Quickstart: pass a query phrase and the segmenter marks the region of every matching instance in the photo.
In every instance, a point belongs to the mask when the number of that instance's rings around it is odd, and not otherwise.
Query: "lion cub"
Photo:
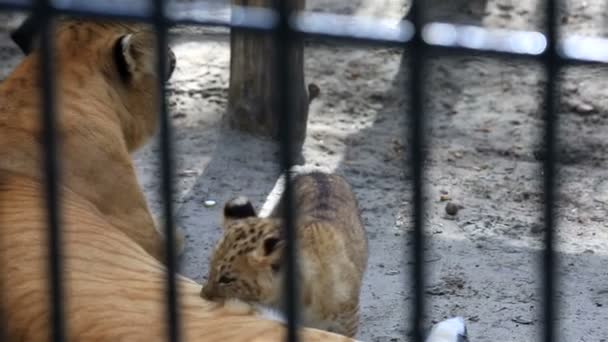
[[[340,176],[316,172],[293,177],[295,206],[297,214],[296,229],[299,250],[300,290],[303,325],[329,331],[352,337],[357,333],[358,324],[359,295],[363,276],[367,263],[367,237],[360,218],[357,201],[348,183]],[[202,297],[208,299],[221,299],[234,298],[278,309],[282,306],[283,263],[282,256],[285,243],[282,228],[282,199],[268,218],[257,217],[255,211],[248,198],[240,197],[226,203],[224,209],[224,235],[217,245],[210,263],[208,279],[201,292]]]

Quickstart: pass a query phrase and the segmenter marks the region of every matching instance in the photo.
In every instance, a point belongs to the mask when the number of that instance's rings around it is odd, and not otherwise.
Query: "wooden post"
[[[231,53],[228,110],[225,117],[229,127],[260,135],[278,139],[281,113],[276,113],[274,102],[278,93],[278,87],[276,83],[275,72],[276,55],[271,34],[245,32],[234,28],[231,33]],[[298,151],[305,138],[308,114],[309,99],[305,85],[304,74],[303,45],[302,40],[292,44],[292,49],[288,52],[289,64],[289,74],[292,104],[290,115],[293,123],[293,142]],[[232,5],[263,7],[270,8],[273,0],[232,0]],[[291,2],[294,10],[303,10],[305,6],[305,0],[281,0]]]

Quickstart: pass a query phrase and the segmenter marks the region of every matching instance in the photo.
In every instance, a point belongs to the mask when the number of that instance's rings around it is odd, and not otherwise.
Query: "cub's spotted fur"
[[[301,304],[303,308],[303,324],[308,326],[352,336],[356,334],[358,327],[359,297],[362,279],[367,263],[367,239],[360,217],[356,199],[348,183],[341,176],[315,172],[294,177],[295,204],[297,212],[296,229],[298,239],[299,255]],[[218,244],[211,261],[206,285],[202,289],[201,295],[208,299],[235,298],[280,309],[282,304],[283,250],[285,243],[282,228],[282,199],[269,218],[257,217],[251,203],[243,197],[227,202],[224,211],[224,236]]]

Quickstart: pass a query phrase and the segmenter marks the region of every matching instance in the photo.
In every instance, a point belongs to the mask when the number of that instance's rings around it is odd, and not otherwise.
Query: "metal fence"
[[[555,341],[556,303],[555,299],[554,210],[556,187],[556,133],[557,75],[563,63],[608,63],[608,46],[604,40],[596,38],[576,38],[560,39],[557,21],[557,0],[546,0],[545,32],[493,30],[484,28],[444,23],[422,23],[423,12],[422,1],[414,0],[408,18],[396,26],[384,20],[359,18],[319,13],[293,11],[286,0],[275,1],[274,9],[232,7],[232,19],[219,19],[206,14],[206,3],[180,4],[162,0],[146,1],[124,1],[111,5],[104,1],[34,0],[0,0],[0,11],[31,11],[41,25],[42,89],[43,108],[42,113],[46,182],[46,202],[48,211],[50,288],[53,341],[66,341],[67,331],[63,307],[60,211],[58,196],[58,155],[55,130],[55,112],[51,19],[60,14],[142,21],[153,24],[157,30],[160,61],[158,67],[159,75],[165,74],[167,30],[171,25],[182,24],[236,28],[274,35],[278,54],[277,81],[281,94],[290,94],[289,74],[281,71],[288,69],[287,52],[295,40],[307,38],[332,38],[348,43],[407,47],[410,78],[405,86],[410,95],[409,124],[409,132],[404,132],[410,144],[413,185],[413,260],[411,292],[413,296],[412,315],[413,341],[423,341],[422,321],[425,310],[424,281],[423,187],[424,135],[423,77],[425,58],[431,54],[469,54],[473,52],[540,61],[544,65],[547,79],[544,100],[544,207],[545,241],[544,256],[539,266],[543,275],[543,308],[539,315],[544,323],[542,341]],[[164,96],[160,105],[160,129],[162,178],[161,191],[164,207],[167,260],[167,297],[168,341],[180,341],[177,293],[175,278],[176,264],[174,246],[172,186],[173,170],[171,129]],[[287,204],[285,208],[287,246],[286,251],[287,273],[285,285],[288,341],[296,341],[297,303],[297,288],[295,280],[296,256],[292,194],[288,171],[286,177]],[[281,114],[281,165],[284,172],[293,165],[291,134],[293,129],[289,114],[291,106],[289,97],[280,95],[277,105]],[[162,81],[158,85],[162,95],[166,87]]]

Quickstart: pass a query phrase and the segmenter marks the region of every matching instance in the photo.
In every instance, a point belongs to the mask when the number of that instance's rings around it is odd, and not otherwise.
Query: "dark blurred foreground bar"
[[[556,265],[554,248],[555,208],[557,190],[556,173],[556,154],[557,110],[556,106],[559,102],[558,97],[558,74],[560,70],[560,62],[557,50],[557,44],[559,40],[558,19],[558,0],[546,0],[546,30],[548,38],[548,44],[547,49],[543,56],[543,60],[546,76],[546,85],[544,101],[545,112],[544,116],[545,122],[544,141],[545,155],[543,166],[544,180],[543,184],[544,204],[543,217],[545,225],[544,248],[541,266],[543,291],[542,296],[542,312],[541,319],[544,328],[542,341],[551,342],[555,341],[557,303],[555,295],[556,291]]]
[[[161,164],[161,183],[160,194],[163,201],[163,210],[166,260],[166,281],[167,301],[166,305],[167,329],[167,341],[172,342],[179,342],[181,338],[178,305],[179,294],[177,290],[176,281],[177,264],[175,246],[176,241],[173,203],[174,169],[172,141],[172,129],[167,109],[165,81],[163,77],[159,76],[158,90],[159,98],[159,113]],[[168,23],[165,14],[165,0],[154,0],[153,21],[157,35],[158,75],[166,75],[167,71],[167,54],[168,40],[167,35]]]
[[[41,31],[41,61],[42,97],[41,119],[43,124],[42,137],[42,152],[44,160],[44,171],[45,203],[47,208],[49,268],[49,294],[51,338],[53,342],[60,342],[67,341],[66,319],[64,312],[66,302],[63,285],[63,256],[62,249],[61,212],[59,188],[60,176],[60,166],[58,162],[58,145],[56,141],[56,119],[55,82],[54,75],[52,6],[48,0],[36,0],[34,15],[40,23]]]
[[[293,117],[293,105],[289,59],[288,55],[296,37],[289,24],[289,19],[293,10],[291,1],[281,0],[274,0],[274,7],[277,14],[277,24],[274,29],[273,36],[275,40],[276,61],[276,69],[275,74],[277,78],[276,83],[280,94],[276,98],[277,113],[281,113],[280,118],[280,162],[282,173],[285,177],[284,200],[284,231],[286,240],[285,255],[286,275],[284,285],[285,312],[287,317],[287,330],[286,341],[291,342],[298,341],[297,329],[298,325],[298,290],[296,278],[298,272],[297,253],[297,245],[295,227],[295,221],[296,213],[294,209],[293,190],[291,179],[290,170],[294,162],[292,137],[294,128]]]
[[[411,248],[404,246],[404,251],[411,250],[411,259],[413,263],[411,275],[412,288],[405,290],[411,293],[413,298],[410,312],[412,335],[412,342],[424,342],[424,336],[423,329],[425,309],[425,300],[424,285],[425,281],[424,262],[424,214],[423,193],[424,189],[423,180],[424,168],[424,114],[424,57],[425,47],[423,43],[421,31],[415,29],[412,39],[405,52],[409,61],[409,80],[405,77],[406,84],[403,89],[409,89],[410,112],[404,114],[408,120],[409,130],[406,134],[406,141],[409,141],[410,158],[409,162],[413,189],[411,198],[413,219],[413,231]],[[410,16],[414,24],[414,28],[420,27],[423,9],[422,0],[414,0],[411,5]]]
[[[540,60],[548,48],[548,37],[541,32],[531,31],[497,29],[437,22],[432,22],[421,26],[422,39],[418,43],[432,48],[440,53],[451,54],[470,54],[477,51],[487,53],[494,56],[521,57]],[[400,46],[411,41],[414,34],[413,23],[407,20],[394,20],[305,11],[289,15],[288,23],[291,31],[298,34],[301,38],[332,39],[342,40],[346,43],[393,46]],[[184,3],[171,2],[166,9],[167,26],[183,24],[192,25],[247,29],[254,31],[271,31],[277,26],[279,21],[277,12],[268,9],[233,6],[229,8],[220,6],[212,2]],[[105,2],[85,0],[54,0],[55,13],[62,14],[154,22],[154,8],[149,1],[141,0]],[[561,40],[554,40],[559,59],[568,63],[608,63],[608,38],[569,36]],[[0,0],[0,11],[15,10],[26,11],[34,9],[31,1],[20,0]]]

